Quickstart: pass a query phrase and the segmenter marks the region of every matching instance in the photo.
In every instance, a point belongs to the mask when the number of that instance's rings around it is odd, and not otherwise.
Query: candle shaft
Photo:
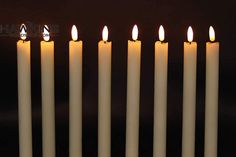
[[[69,151],[70,157],[82,157],[82,41],[70,41],[69,46],[69,100],[70,104],[69,109],[69,121],[70,125],[69,138]]]
[[[205,113],[205,157],[217,157],[217,144],[218,114],[218,91],[219,71],[219,43],[207,43],[206,48],[206,97],[205,104],[206,104]]]
[[[139,141],[139,114],[140,84],[140,78],[141,58],[141,42],[139,41],[128,41],[128,59],[127,80],[127,111],[126,132],[126,157],[138,157]]]
[[[18,96],[19,124],[19,149],[20,157],[32,157],[32,123],[31,102],[31,81],[30,54],[30,41],[23,41],[21,40],[17,42],[17,54],[18,74]]]
[[[42,41],[41,44],[41,71],[42,91],[42,124],[43,130],[42,128],[43,140],[43,157],[55,157],[56,153],[55,152],[55,107],[54,86],[54,43],[53,41],[49,42]]]
[[[153,149],[153,157],[165,157],[166,155],[166,135],[167,115],[167,80],[168,60],[168,43],[156,42],[155,47],[155,76],[154,97],[154,137],[153,142],[154,140]]]
[[[186,42],[184,45],[184,65],[183,96],[183,119],[182,146],[182,157],[194,157],[195,151],[195,133],[196,105],[196,85],[197,55],[197,44],[194,42],[190,43]]]
[[[111,46],[111,42],[108,42],[100,41],[98,45],[98,71],[99,75],[98,82],[98,157],[110,157],[111,155],[111,103]]]

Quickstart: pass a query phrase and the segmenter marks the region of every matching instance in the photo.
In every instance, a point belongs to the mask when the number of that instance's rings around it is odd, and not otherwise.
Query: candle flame
[[[72,40],[75,41],[79,40],[78,39],[78,33],[77,29],[75,25],[73,25],[71,31]]]
[[[188,42],[192,42],[193,40],[193,31],[191,26],[190,25],[188,29],[187,36]]]
[[[20,37],[22,40],[26,40],[27,36],[27,32],[26,29],[27,31],[25,24],[22,24],[20,27]]]
[[[50,40],[50,36],[49,29],[47,25],[44,25],[43,28],[43,37],[45,41],[49,41]]]
[[[159,27],[159,39],[160,41],[164,41],[165,35],[164,29],[162,25]]]
[[[108,39],[108,30],[107,26],[104,26],[102,33],[102,38],[105,43]]]
[[[134,41],[138,39],[138,29],[137,25],[134,25],[132,32],[132,38]]]
[[[211,42],[214,42],[215,40],[215,32],[212,26],[210,26],[209,31],[209,37]]]

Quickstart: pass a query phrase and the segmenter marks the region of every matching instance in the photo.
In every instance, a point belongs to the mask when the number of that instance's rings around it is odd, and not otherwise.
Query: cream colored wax
[[[195,42],[185,42],[184,45],[184,66],[183,87],[183,121],[182,126],[183,124],[182,141],[182,157],[194,157],[195,151],[195,131],[196,101],[196,80],[197,60],[197,43]]]
[[[54,42],[52,41],[41,41],[41,72],[42,100],[42,122],[43,150],[43,157],[55,157],[55,107],[54,86]]]
[[[82,41],[70,41],[69,44],[69,100],[70,104],[69,109],[69,122],[70,126],[69,137],[69,151],[70,157],[82,157]]]
[[[205,113],[205,157],[217,157],[217,144],[218,114],[218,91],[219,71],[219,43],[217,42],[208,42],[206,45],[206,89],[205,106],[206,104]]]
[[[155,79],[154,88],[154,126],[153,153],[153,157],[165,157],[166,155],[166,140],[167,112],[167,81],[168,61],[168,43],[157,41],[155,44],[155,76],[154,81]]]
[[[18,113],[19,119],[19,149],[20,157],[32,157],[32,128],[31,97],[31,80],[30,55],[31,57],[30,50],[30,41],[26,41],[20,40],[17,43],[17,57],[18,77],[18,109],[19,115]]]
[[[108,32],[107,27],[104,27],[103,32],[103,39],[105,33],[106,39],[104,39],[98,43],[98,157],[110,157],[111,155],[111,55],[112,57],[111,51],[112,47],[112,43],[106,41],[108,37]]]
[[[139,41],[135,39],[134,41],[128,41],[128,60],[127,67],[128,65],[127,72],[127,112],[126,119],[127,117],[126,124],[126,157],[138,157],[139,141],[139,115],[140,85],[140,78],[141,58],[141,41]]]

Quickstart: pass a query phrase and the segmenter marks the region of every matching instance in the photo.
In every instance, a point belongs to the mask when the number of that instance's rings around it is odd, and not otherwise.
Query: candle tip
[[[209,28],[209,37],[211,42],[214,42],[215,40],[215,32],[213,27],[211,25]]]
[[[138,39],[138,29],[137,25],[134,25],[132,32],[132,38],[134,41]]]
[[[165,35],[164,29],[162,25],[159,27],[159,39],[161,42],[164,41]]]
[[[188,42],[192,42],[193,40],[193,31],[191,26],[189,26],[187,34],[187,38]]]
[[[49,27],[46,25],[44,25],[43,28],[43,37],[45,41],[49,41],[50,39]]]
[[[71,33],[72,39],[73,41],[77,41],[78,39],[78,31],[75,25],[73,25],[72,28]]]
[[[102,38],[105,43],[108,39],[108,27],[106,26],[104,26],[102,33]]]
[[[27,31],[25,23],[24,25],[23,23],[20,27],[20,37],[22,40],[26,40],[27,36]]]

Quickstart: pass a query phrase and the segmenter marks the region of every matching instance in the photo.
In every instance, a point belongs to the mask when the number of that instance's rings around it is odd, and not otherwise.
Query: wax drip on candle
[[[20,27],[20,37],[24,42],[26,40],[27,36],[27,30],[25,24],[22,24]]]
[[[102,38],[104,42],[107,42],[108,40],[108,30],[107,26],[104,26],[102,34]]]
[[[45,41],[49,41],[50,40],[50,36],[49,29],[47,25],[44,25],[43,28],[43,37]]]
[[[190,44],[191,44],[191,43],[193,40],[193,31],[191,26],[189,26],[187,34],[187,39]]]
[[[209,29],[209,37],[211,42],[214,42],[215,40],[215,32],[212,26],[210,26]]]
[[[132,32],[132,38],[135,42],[138,38],[138,29],[137,25],[134,25]]]
[[[78,39],[78,31],[75,25],[73,25],[72,28],[71,33],[72,39],[73,41],[77,41]]]
[[[165,38],[165,34],[163,26],[161,25],[159,28],[159,39],[162,43],[163,42]]]

